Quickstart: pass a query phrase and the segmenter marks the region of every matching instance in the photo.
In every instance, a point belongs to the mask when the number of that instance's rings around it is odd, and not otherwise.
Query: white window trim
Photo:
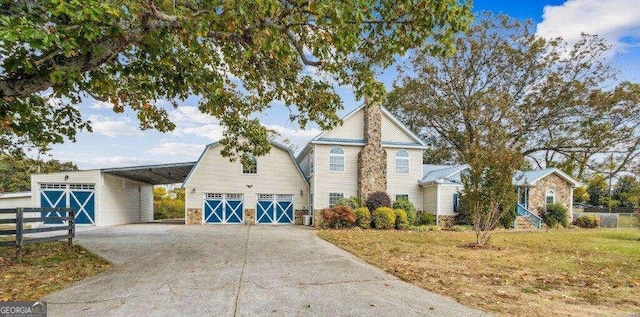
[[[339,146],[335,145],[337,146],[332,146],[329,151],[329,156],[328,169],[330,173],[344,173],[346,170],[346,165],[345,152],[343,148]],[[331,158],[333,157],[338,157],[342,158],[342,170],[331,170]],[[331,150],[335,148],[339,148],[342,152],[342,154],[337,154],[331,153]]]
[[[547,197],[552,197],[553,199],[552,205],[553,203],[554,205],[556,201],[555,196],[555,191],[551,189],[548,189],[545,194],[545,207],[547,207],[549,205]]]
[[[399,149],[401,150],[396,151],[394,158],[395,170],[395,174],[400,175],[409,175],[410,173],[410,156],[408,151],[404,149]],[[398,160],[406,160],[407,164],[407,172],[398,172]],[[407,153],[407,157],[398,157],[398,153],[400,152],[403,151]]]
[[[335,203],[332,207],[331,202],[332,194],[336,194],[341,195],[336,201],[342,198],[344,198],[344,193],[340,192],[330,192],[328,196],[329,200],[328,202],[328,206],[329,208],[333,208],[335,205]]]
[[[245,173],[244,170],[244,165],[243,165],[241,160],[240,162],[240,167],[242,175],[248,175],[253,176],[258,175],[259,171],[258,166],[258,162],[257,158],[254,157],[253,159],[255,160],[256,173]]]

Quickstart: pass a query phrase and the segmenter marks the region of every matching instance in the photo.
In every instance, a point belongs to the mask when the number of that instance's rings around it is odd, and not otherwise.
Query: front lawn
[[[474,232],[429,232],[354,230],[325,230],[318,233],[320,237],[352,253],[366,261],[425,289],[451,297],[464,304],[501,315],[625,315],[631,313],[640,313],[640,229],[602,229],[598,230],[555,230],[539,232],[495,232],[490,240],[495,249],[471,249],[465,246],[474,241]]]
[[[106,270],[112,266],[109,262],[91,253],[80,246],[74,245],[70,246],[63,242],[51,242],[24,246],[22,263],[17,263],[15,257],[15,247],[0,247],[0,301],[33,301],[40,300],[43,296],[66,287],[73,283]]]

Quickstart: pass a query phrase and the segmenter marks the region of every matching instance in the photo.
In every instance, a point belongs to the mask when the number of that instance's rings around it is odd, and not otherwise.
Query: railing
[[[75,210],[72,208],[14,208],[12,209],[0,209],[0,215],[14,214],[15,217],[0,219],[0,225],[10,224],[11,225],[15,224],[15,229],[6,229],[0,230],[0,237],[4,236],[8,236],[9,240],[0,240],[0,246],[15,246],[16,248],[18,262],[22,261],[22,252],[23,246],[36,243],[61,240],[66,239],[70,246],[75,235]],[[25,237],[25,235],[36,233],[51,232],[54,231],[65,231],[65,234],[42,237]],[[62,224],[50,226],[34,228],[25,228],[25,223],[46,223],[48,222],[59,222]],[[25,213],[37,214],[39,217],[25,217]],[[15,237],[14,241],[9,239]]]
[[[516,211],[517,211],[517,215],[523,217],[528,221],[539,229],[542,227],[542,219],[537,215],[528,210],[527,208],[520,204],[517,204]]]

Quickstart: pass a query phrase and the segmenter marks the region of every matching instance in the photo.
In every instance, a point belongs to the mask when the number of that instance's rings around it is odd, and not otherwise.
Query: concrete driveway
[[[127,316],[131,315],[186,316],[196,315],[233,316],[274,315],[279,316],[318,315],[435,316],[476,316],[484,313],[466,307],[448,298],[418,288],[363,262],[352,255],[317,237],[314,229],[298,226],[190,226],[167,224],[141,224],[79,230],[77,242],[116,264],[112,270],[84,280],[45,298],[50,316]]]

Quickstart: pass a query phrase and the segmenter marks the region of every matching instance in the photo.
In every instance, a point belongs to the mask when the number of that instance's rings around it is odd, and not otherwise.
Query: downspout
[[[439,217],[441,201],[441,192],[440,183],[439,185],[436,181],[436,226],[439,226]]]

